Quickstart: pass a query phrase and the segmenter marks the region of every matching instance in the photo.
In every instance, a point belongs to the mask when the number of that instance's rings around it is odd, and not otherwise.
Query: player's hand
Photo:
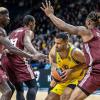
[[[51,86],[52,88],[56,86],[57,82],[55,80],[51,80],[50,84],[50,88]]]
[[[37,55],[33,55],[33,60],[44,60],[42,59],[47,60],[48,59],[47,55],[40,53],[35,54]]]
[[[71,74],[73,69],[67,69],[62,72],[62,77],[61,75],[62,79],[62,80],[60,81],[65,82],[68,78],[70,74]]]
[[[3,52],[4,54],[9,53],[10,53],[8,49],[4,49]]]
[[[44,4],[42,1],[42,7],[40,7],[42,10],[48,17],[52,14],[54,14],[54,10],[52,6],[51,7],[51,2],[46,0]]]
[[[3,54],[8,54],[6,53],[12,54],[14,53],[11,53],[8,49],[4,49],[3,52]]]

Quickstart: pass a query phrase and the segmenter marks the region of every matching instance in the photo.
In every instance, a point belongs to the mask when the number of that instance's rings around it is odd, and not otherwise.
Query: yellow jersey
[[[70,74],[69,78],[67,79],[72,80],[72,79],[78,79],[78,80],[81,80],[84,77],[85,71],[83,71],[83,67],[82,68],[80,64],[78,64],[77,62],[75,62],[75,60],[73,59],[71,55],[72,55],[72,51],[76,48],[72,44],[69,44],[69,51],[68,51],[68,54],[66,58],[63,59],[60,56],[58,52],[56,52],[56,63],[57,63],[58,68],[61,68],[61,69],[73,69],[75,67],[78,66],[77,68],[77,70],[74,71]],[[79,65],[79,66],[78,66]]]

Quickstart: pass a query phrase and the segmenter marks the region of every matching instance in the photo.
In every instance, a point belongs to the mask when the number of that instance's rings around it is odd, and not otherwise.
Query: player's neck
[[[67,48],[59,52],[61,58],[63,59],[67,58],[69,52],[69,48]]]

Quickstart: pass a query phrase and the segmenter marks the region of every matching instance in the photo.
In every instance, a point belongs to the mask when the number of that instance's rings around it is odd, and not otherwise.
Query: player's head
[[[68,42],[68,35],[65,33],[60,33],[56,35],[55,38],[55,42],[56,50],[59,52],[65,49],[66,49]]]
[[[97,26],[99,22],[99,18],[97,12],[93,11],[91,12],[87,15],[87,17],[85,23],[87,27],[87,28],[91,28]]]
[[[23,20],[23,24],[28,27],[32,30],[34,30],[35,26],[35,18],[34,17],[30,15],[26,15]]]
[[[9,16],[9,12],[7,8],[3,7],[0,7],[0,25],[4,26],[3,27],[8,24],[10,20]]]

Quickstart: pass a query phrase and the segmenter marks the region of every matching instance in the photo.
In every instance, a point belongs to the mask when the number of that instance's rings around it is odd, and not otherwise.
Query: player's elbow
[[[8,48],[9,52],[14,53],[16,53],[17,49],[16,47],[12,46]]]

